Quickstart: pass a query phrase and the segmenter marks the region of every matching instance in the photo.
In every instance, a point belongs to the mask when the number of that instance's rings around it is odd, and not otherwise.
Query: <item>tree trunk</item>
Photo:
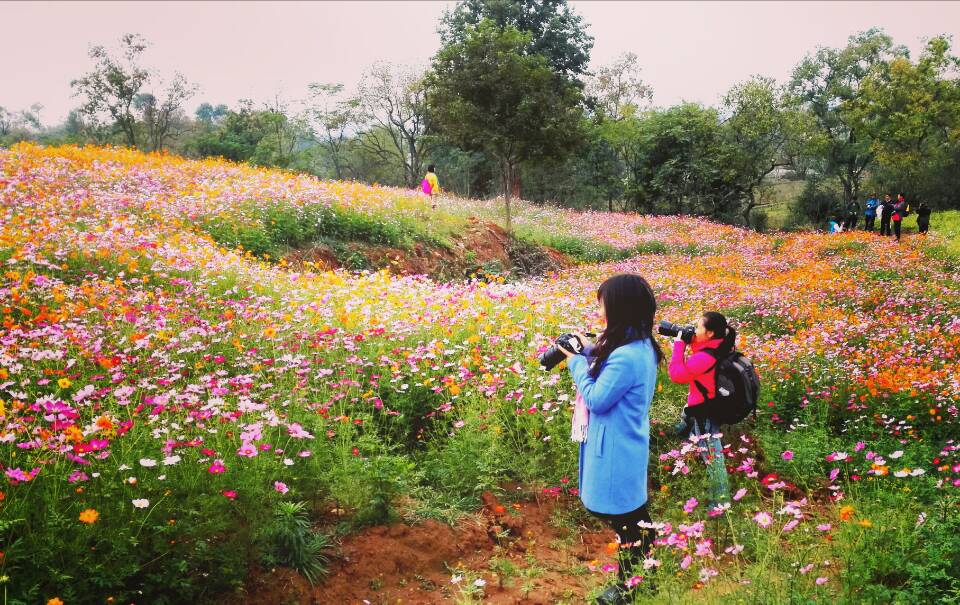
[[[512,233],[511,198],[511,192],[513,181],[513,166],[510,161],[506,160],[502,164],[502,180],[505,202],[505,228],[508,233]]]

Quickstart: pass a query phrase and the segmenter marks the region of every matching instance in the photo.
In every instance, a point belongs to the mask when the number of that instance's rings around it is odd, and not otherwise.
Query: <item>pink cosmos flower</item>
[[[769,527],[772,522],[772,518],[770,514],[763,511],[761,511],[756,513],[753,519],[760,527],[765,528]]]
[[[234,500],[236,499],[238,494],[235,490],[223,490],[222,495],[229,499]]]
[[[686,555],[682,560],[680,564],[680,568],[684,570],[689,568],[693,561],[693,557],[690,555]]]
[[[781,454],[781,458],[786,461],[789,461],[793,459],[794,455],[793,451],[787,450]]]
[[[816,526],[817,530],[827,532],[825,531],[829,531],[832,529],[832,525],[828,523],[823,523],[825,524],[820,524]]]
[[[800,521],[797,519],[795,519],[785,524],[782,530],[785,533],[792,531],[798,525]]]
[[[828,578],[826,577],[818,577],[815,581],[816,585],[821,585],[825,584],[828,580]]]
[[[745,488],[741,488],[734,494],[733,499],[734,501],[738,501],[743,498],[746,494],[747,493],[747,489]]]
[[[626,580],[625,584],[627,588],[632,588],[640,584],[644,579],[640,576],[634,576]]]
[[[282,494],[286,494],[289,490],[288,486],[284,483],[279,481],[275,481],[273,485],[276,491]]]
[[[691,497],[685,504],[682,509],[688,514],[692,512],[699,504],[697,498]]]
[[[255,457],[258,453],[257,449],[252,443],[246,442],[241,445],[237,452],[237,455],[246,457],[250,458]]]
[[[221,459],[217,459],[209,466],[208,471],[211,474],[222,474],[227,470]]]
[[[805,574],[812,570],[815,564],[811,563],[799,569],[800,574]]]

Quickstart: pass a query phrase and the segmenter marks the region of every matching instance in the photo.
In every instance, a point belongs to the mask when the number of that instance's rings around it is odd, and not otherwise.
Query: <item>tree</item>
[[[586,91],[588,102],[592,104],[595,112],[601,119],[620,120],[635,115],[643,102],[652,100],[653,91],[651,87],[644,83],[640,77],[640,70],[637,54],[625,53],[609,65],[600,67],[595,74],[587,80]]]
[[[361,111],[361,120],[374,127],[380,129],[388,135],[387,142],[380,137],[364,137],[361,144],[368,145],[368,150],[387,161],[398,156],[394,152],[399,152],[406,185],[412,188],[418,184],[423,172],[424,161],[432,145],[428,132],[430,127],[425,80],[421,70],[410,67],[393,65],[385,62],[377,62],[364,76],[360,82],[357,105]]]
[[[784,96],[772,78],[755,77],[733,87],[723,98],[723,107],[729,116],[724,123],[724,130],[733,140],[735,152],[731,155],[732,165],[738,176],[736,185],[743,197],[742,217],[746,225],[751,226],[750,217],[753,210],[765,205],[759,191],[766,178],[776,169],[790,165],[790,146],[794,138],[799,136],[797,110],[788,108]]]
[[[195,114],[197,121],[201,123],[205,128],[210,129],[220,124],[229,111],[228,107],[224,104],[220,104],[215,106],[208,102],[204,102],[196,109]]]
[[[468,27],[464,38],[443,47],[436,55],[429,83],[433,111],[438,130],[451,142],[468,151],[484,151],[498,161],[505,199],[506,227],[511,230],[511,187],[517,167],[521,162],[542,157],[563,157],[580,141],[581,95],[579,88],[569,83],[559,86],[546,58],[537,54],[526,54],[532,36],[511,26],[502,29],[485,18],[477,27]]]
[[[906,55],[906,49],[894,46],[891,38],[880,30],[871,29],[850,37],[847,47],[841,49],[821,48],[813,55],[808,55],[794,70],[789,88],[797,103],[809,110],[815,120],[820,134],[812,151],[824,157],[823,173],[839,178],[843,188],[845,204],[857,199],[864,174],[874,159],[869,133],[859,124],[854,115],[854,105],[864,79],[878,67],[894,57]]]
[[[855,114],[863,128],[871,134],[871,150],[876,156],[879,180],[913,197],[920,197],[942,206],[956,202],[956,193],[960,180],[957,171],[960,149],[960,59],[950,54],[950,41],[943,36],[930,39],[916,63],[905,57],[896,57],[888,65],[878,66],[864,80],[855,103]]]
[[[524,54],[538,54],[544,57],[552,71],[568,81],[576,81],[586,73],[594,39],[586,33],[586,27],[581,17],[573,12],[565,0],[465,0],[458,3],[452,11],[446,11],[442,18],[439,33],[444,47],[463,43],[471,30],[487,18],[500,29],[511,27],[528,34],[527,45],[523,50]]]
[[[5,136],[9,135],[14,124],[14,118],[13,114],[0,105],[0,136]]]
[[[323,83],[310,83],[309,87],[310,93],[307,112],[311,133],[316,137],[319,132],[319,137],[333,166],[333,174],[336,179],[343,179],[345,172],[346,149],[351,135],[359,120],[359,98],[344,98],[343,94],[344,88],[343,84]]]
[[[81,96],[84,102],[78,110],[92,123],[100,122],[100,116],[104,111],[110,116],[125,138],[126,143],[132,147],[137,146],[137,120],[134,112],[136,99],[150,79],[149,71],[138,65],[139,58],[147,47],[146,41],[138,34],[125,34],[121,40],[122,58],[114,58],[104,46],[95,46],[89,50],[89,57],[95,61],[95,68],[84,76],[71,82],[71,86],[75,89],[74,96]]]
[[[195,94],[197,87],[188,83],[182,74],[177,73],[167,86],[163,100],[159,101],[152,93],[141,93],[134,99],[134,105],[141,113],[149,150],[156,151],[163,149],[174,128],[178,121],[182,121],[184,103]]]
[[[649,112],[640,120],[628,120],[631,129],[624,128],[621,137],[626,140],[621,144],[630,146],[632,158],[626,195],[637,209],[648,213],[693,214],[706,214],[716,218],[727,219],[738,211],[741,193],[737,186],[739,174],[731,158],[736,151],[731,140],[724,136],[717,110],[689,102],[668,109]]]

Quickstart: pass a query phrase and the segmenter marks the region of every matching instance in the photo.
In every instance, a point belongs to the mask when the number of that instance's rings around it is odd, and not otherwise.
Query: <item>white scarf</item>
[[[572,418],[571,439],[576,442],[585,443],[587,439],[587,435],[589,420],[589,410],[579,391],[575,399],[574,412]]]

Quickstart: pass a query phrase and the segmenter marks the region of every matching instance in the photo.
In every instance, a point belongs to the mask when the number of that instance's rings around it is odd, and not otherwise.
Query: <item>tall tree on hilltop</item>
[[[844,190],[844,204],[857,199],[864,174],[874,160],[869,133],[854,116],[855,103],[864,79],[877,67],[898,56],[907,56],[906,48],[893,46],[892,38],[878,29],[871,29],[850,37],[845,48],[820,48],[815,54],[807,56],[794,70],[790,84],[790,90],[796,102],[811,112],[815,119],[820,136],[811,152],[823,158],[822,173],[839,178]]]
[[[581,17],[571,10],[566,0],[464,0],[443,15],[439,31],[443,46],[462,43],[467,36],[470,28],[478,26],[485,18],[501,29],[512,27],[521,32],[530,34],[524,53],[539,54],[545,58],[551,70],[568,81],[576,81],[586,74],[594,38],[586,33],[586,26]]]
[[[505,198],[506,229],[511,230],[511,187],[517,167],[523,161],[548,156],[563,157],[583,138],[580,129],[582,96],[579,88],[571,83],[558,84],[554,73],[544,56],[526,53],[532,37],[511,26],[501,28],[485,18],[477,27],[468,27],[462,40],[449,43],[437,53],[428,81],[434,120],[443,137],[466,150],[487,152],[498,161]]]
[[[121,39],[121,47],[122,57],[116,58],[103,46],[95,46],[90,49],[89,55],[95,62],[94,70],[70,83],[75,90],[75,96],[81,97],[83,101],[79,110],[88,122],[96,123],[100,121],[102,113],[106,112],[123,134],[127,145],[137,147],[137,118],[134,112],[136,99],[150,79],[150,72],[138,64],[140,57],[147,47],[146,41],[138,34],[125,34]]]

